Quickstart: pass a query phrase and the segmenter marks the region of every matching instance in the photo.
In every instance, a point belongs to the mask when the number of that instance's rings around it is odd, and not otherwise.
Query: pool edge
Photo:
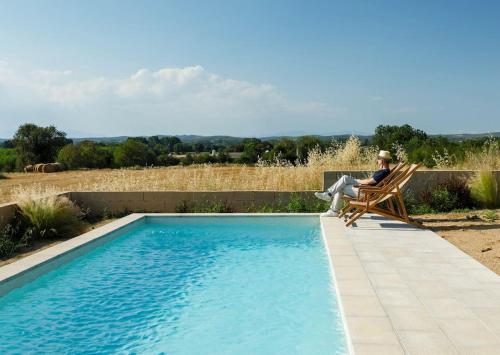
[[[320,218],[320,226],[324,247],[326,250],[331,276],[333,283],[333,287],[335,291],[336,298],[338,307],[340,314],[343,326],[344,334],[345,335],[348,354],[353,355],[355,354],[352,339],[350,335],[349,329],[345,312],[342,299],[339,290],[337,281],[337,277],[334,266],[333,262],[333,258],[330,252],[326,232],[324,226],[323,220],[324,219]]]

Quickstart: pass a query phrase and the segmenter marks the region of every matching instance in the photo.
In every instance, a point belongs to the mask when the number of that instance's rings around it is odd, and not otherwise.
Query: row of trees
[[[295,139],[285,138],[272,141],[267,141],[256,138],[247,138],[239,141],[219,139],[215,142],[207,141],[183,142],[176,136],[160,136],[130,138],[120,143],[99,143],[89,140],[76,143],[66,137],[65,133],[52,126],[40,127],[33,124],[26,124],[19,127],[12,140],[4,142],[0,148],[0,171],[22,170],[26,165],[47,162],[57,161],[64,164],[68,169],[89,168],[112,168],[153,165],[166,166],[181,164],[187,165],[195,163],[223,163],[232,162],[246,164],[254,164],[260,159],[271,161],[277,157],[293,163],[297,161],[305,162],[311,149],[319,149],[323,151],[331,145],[329,139],[312,136],[303,136]],[[485,139],[466,140],[461,142],[453,141],[441,136],[429,136],[424,132],[407,125],[400,126],[380,125],[376,129],[371,141],[364,141],[365,145],[369,144],[393,151],[395,156],[398,149],[404,148],[409,162],[422,162],[430,168],[435,164],[435,154],[449,154],[463,160],[465,152],[481,148]],[[234,159],[229,158],[232,152],[240,152],[239,157]]]

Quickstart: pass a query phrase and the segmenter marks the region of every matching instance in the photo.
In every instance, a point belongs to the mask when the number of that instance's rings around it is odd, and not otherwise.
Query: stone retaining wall
[[[5,204],[0,204],[0,228],[3,228],[12,218],[17,208],[17,204],[15,203],[9,203]]]
[[[233,212],[248,212],[249,208],[288,202],[291,194],[299,194],[302,198],[309,199],[314,199],[312,191],[289,192],[267,191],[237,191],[203,192],[163,191],[156,192],[71,192],[69,198],[84,208],[88,208],[95,213],[101,213],[106,210],[112,213],[119,213],[124,211],[137,212],[158,212],[171,213],[176,212],[176,207],[185,202],[189,203],[200,202],[224,202],[231,207]]]
[[[453,170],[417,170],[411,179],[407,184],[407,189],[411,190],[417,199],[423,191],[434,186],[440,182],[447,180],[453,177],[468,180],[472,178],[477,171]],[[323,185],[325,189],[329,187],[339,178],[343,175],[350,175],[356,178],[364,178],[371,176],[370,172],[364,171],[326,171],[324,174]],[[493,171],[493,173],[496,178],[498,186],[500,187],[500,171]],[[499,187],[497,198],[500,199],[500,188]]]
[[[267,205],[287,204],[292,194],[298,194],[305,199],[314,199],[313,191],[288,192],[284,191],[232,191],[210,192],[156,191],[151,192],[69,192],[64,194],[81,207],[89,209],[91,213],[101,214],[106,211],[110,213],[137,212],[155,212],[172,213],[176,212],[176,207],[185,202],[189,204],[197,202],[224,202],[234,212],[247,212],[251,208]],[[0,205],[0,228],[4,227],[14,215],[17,208],[16,202]]]

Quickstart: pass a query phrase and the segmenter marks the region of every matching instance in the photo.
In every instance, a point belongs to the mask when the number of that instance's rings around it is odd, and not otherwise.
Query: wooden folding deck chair
[[[420,164],[413,164],[402,171],[398,176],[394,178],[384,186],[359,186],[360,193],[364,196],[359,200],[354,200],[348,201],[350,209],[356,209],[350,216],[347,221],[346,226],[352,225],[356,220],[366,213],[373,213],[404,222],[414,224],[419,226],[419,224],[408,216],[403,198],[402,189],[411,178],[416,170],[420,167]],[[386,207],[382,206],[385,201]]]
[[[400,162],[390,171],[389,175],[382,180],[378,183],[374,185],[369,185],[376,187],[382,187],[387,185],[391,181],[402,173],[402,169],[406,166],[406,162]],[[352,211],[353,207],[349,206],[349,201],[356,200],[362,200],[363,196],[358,189],[358,193],[357,197],[352,197],[348,195],[342,195],[342,199],[348,203],[340,210],[338,217],[340,218],[347,214],[350,211]],[[358,188],[362,186],[368,186],[366,185],[355,185],[354,187]]]

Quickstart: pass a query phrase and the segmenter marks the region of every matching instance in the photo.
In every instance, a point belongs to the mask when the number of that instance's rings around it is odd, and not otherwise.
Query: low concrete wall
[[[269,205],[281,203],[287,203],[292,194],[297,194],[306,199],[314,199],[313,191],[286,192],[276,191],[236,191],[202,192],[162,191],[156,192],[70,192],[70,199],[79,205],[85,208],[89,208],[93,213],[101,213],[106,210],[112,213],[119,213],[124,211],[137,212],[158,212],[171,213],[176,212],[176,207],[185,201],[188,203],[212,201],[210,202],[220,201],[224,202],[231,207],[233,212],[247,212],[249,208],[265,205]]]
[[[8,224],[14,215],[17,208],[18,208],[16,203],[9,203],[5,204],[0,204],[0,228],[2,228],[7,224]]]
[[[99,214],[105,211],[112,213],[121,213],[125,211],[134,212],[156,212],[171,213],[176,212],[176,207],[185,202],[189,203],[202,202],[225,202],[233,212],[247,212],[249,208],[288,202],[292,194],[298,194],[305,199],[314,199],[313,191],[286,192],[280,191],[232,191],[210,192],[155,191],[151,192],[68,192],[60,194],[67,196],[81,207],[90,209],[93,213]],[[0,228],[4,227],[10,221],[18,207],[16,203],[0,204]]]
[[[454,170],[423,170],[419,171],[417,170],[407,185],[407,189],[410,189],[414,194],[417,199],[423,191],[436,185],[441,182],[452,178],[456,178],[470,180],[476,173],[476,171]],[[343,175],[349,175],[355,178],[365,178],[371,175],[369,172],[363,171],[326,171],[324,175],[323,185],[325,189],[334,184],[336,180],[340,178]],[[500,171],[493,171],[493,173],[496,178],[498,186],[500,187]],[[500,198],[500,188],[499,187],[497,198]]]

